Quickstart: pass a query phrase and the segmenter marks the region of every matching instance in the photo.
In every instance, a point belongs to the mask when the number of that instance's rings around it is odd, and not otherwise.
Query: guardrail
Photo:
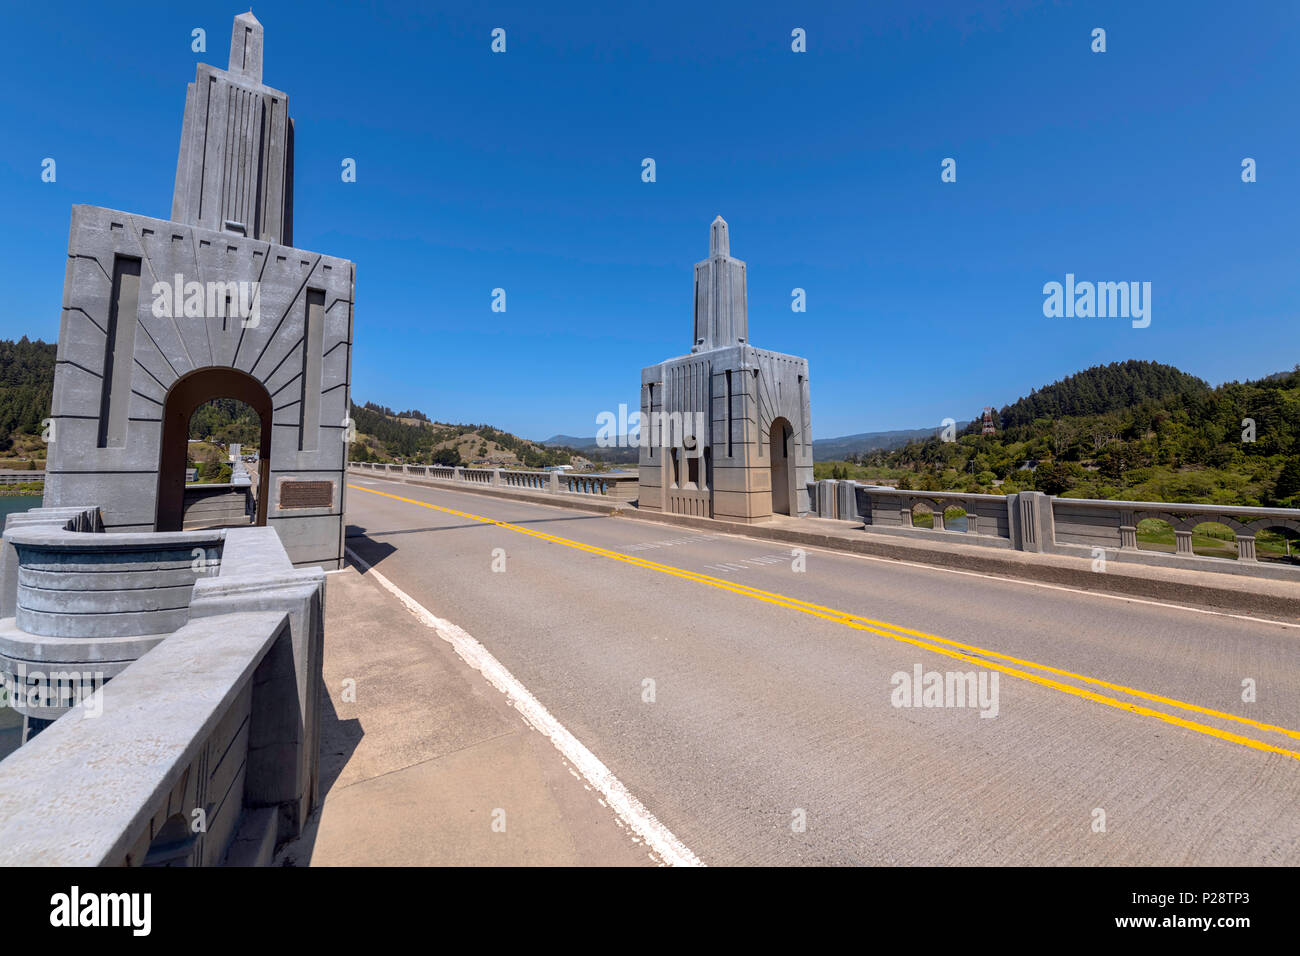
[[[1112,560],[1295,580],[1300,579],[1300,564],[1279,560],[1261,561],[1257,544],[1258,531],[1300,534],[1300,509],[1061,498],[1037,492],[997,495],[895,489],[840,480],[820,480],[807,486],[819,517],[861,521],[868,532],[1034,552],[1075,555]],[[1209,556],[1195,554],[1194,531],[1204,524],[1224,525],[1232,533],[1231,555]],[[1139,522],[1150,519],[1167,523],[1174,539],[1172,553],[1139,540]],[[1300,557],[1300,547],[1290,546],[1296,557]]]
[[[479,469],[459,467],[392,464],[368,462],[351,462],[348,467],[352,470],[382,474],[427,478],[474,484],[531,490],[547,493],[599,496],[628,500],[636,496],[639,476],[635,473],[580,473],[556,471],[497,469]]]

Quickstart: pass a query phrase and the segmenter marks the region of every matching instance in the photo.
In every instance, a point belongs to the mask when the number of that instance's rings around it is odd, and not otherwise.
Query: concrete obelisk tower
[[[250,12],[234,17],[228,70],[199,65],[196,80],[188,86],[172,211],[172,220],[288,245],[292,245],[293,123],[288,114],[287,95],[263,84],[263,27]]]
[[[710,256],[695,266],[694,331],[691,353],[643,369],[641,394],[642,434],[638,506],[646,509],[751,522],[769,519],[774,513],[800,515],[808,513],[812,463],[808,365],[806,359],[755,348],[748,343],[746,264],[730,255],[729,228],[719,215],[710,226]]]
[[[108,531],[181,530],[192,498],[185,485],[188,427],[194,409],[213,398],[232,397],[253,406],[262,423],[257,488],[237,491],[255,497],[256,523],[276,527],[295,566],[339,567],[342,555],[354,282],[353,263],[293,247],[293,127],[286,94],[263,83],[263,27],[250,12],[234,17],[229,64],[224,70],[201,63],[188,87],[170,221],[85,205],[73,208],[53,401],[53,422],[44,505],[99,504]]]

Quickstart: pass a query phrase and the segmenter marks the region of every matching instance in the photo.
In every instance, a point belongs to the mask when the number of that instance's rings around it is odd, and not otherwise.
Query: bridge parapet
[[[13,485],[35,483],[43,483],[45,478],[44,470],[34,470],[28,471],[20,470],[0,469],[0,485]]]
[[[1199,557],[1194,553],[1193,534],[1198,526],[1208,523],[1223,525],[1233,533],[1236,563],[1243,573],[1287,571],[1300,576],[1300,567],[1260,566],[1256,542],[1256,532],[1276,529],[1300,534],[1300,509],[1061,498],[1050,497],[1056,551],[1067,553],[1072,550],[1115,549],[1123,559],[1138,554],[1137,524],[1146,519],[1165,521],[1175,536],[1175,551],[1171,554],[1153,551],[1140,551],[1142,560],[1169,566],[1183,566],[1187,560],[1206,560],[1228,564],[1220,559]]]
[[[104,533],[98,509],[65,508],[11,516],[6,526],[0,583],[14,616],[0,620],[0,663],[7,699],[24,717],[24,745],[0,764],[0,865],[26,863],[204,865],[230,860],[264,864],[277,844],[295,836],[317,799],[324,575],[320,569],[295,569],[274,528],[162,533]],[[234,846],[237,827],[247,838],[243,851]]]
[[[536,470],[510,470],[500,469],[496,471],[500,477],[500,483],[507,487],[511,487],[550,492],[555,491],[557,482],[556,477],[558,473]]]
[[[404,475],[472,484],[514,488],[552,493],[610,497],[626,501],[636,497],[639,477],[636,473],[584,473],[514,469],[482,469],[442,466],[404,465],[369,462],[353,462],[348,465],[350,470],[391,475]]]
[[[245,471],[244,482],[192,484],[185,485],[183,509],[183,530],[201,529],[206,527],[250,525],[256,524],[257,514],[256,487],[252,485]]]
[[[819,517],[861,521],[870,533],[891,534],[1031,552],[1066,554],[1168,567],[1187,568],[1300,581],[1300,564],[1260,560],[1256,539],[1257,532],[1275,529],[1300,535],[1300,509],[1063,498],[1032,491],[1006,495],[922,491],[867,485],[851,481],[821,480],[807,486]],[[1219,557],[1196,555],[1193,543],[1193,530],[1205,523],[1221,524],[1233,531],[1232,554]],[[1173,552],[1139,547],[1138,526],[1146,518],[1167,522],[1174,535]]]
[[[278,766],[283,734],[275,695],[292,692],[291,670],[283,667],[289,636],[288,616],[282,611],[218,616],[187,624],[99,690],[87,701],[0,763],[0,865],[116,866],[121,865],[214,865],[225,859],[241,823],[255,851],[239,862],[267,862],[278,835],[275,790],[284,786],[285,767]]]

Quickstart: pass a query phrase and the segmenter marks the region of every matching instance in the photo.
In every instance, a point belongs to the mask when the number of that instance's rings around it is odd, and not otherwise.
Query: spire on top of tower
[[[710,256],[695,266],[695,316],[692,352],[745,344],[747,339],[747,313],[745,279],[745,263],[730,256],[729,226],[719,214],[710,225]]]
[[[262,83],[263,61],[263,27],[251,11],[238,15],[234,19],[230,49],[228,72],[248,77],[258,84]]]
[[[710,226],[710,256],[729,256],[729,234],[727,222],[719,214]]]

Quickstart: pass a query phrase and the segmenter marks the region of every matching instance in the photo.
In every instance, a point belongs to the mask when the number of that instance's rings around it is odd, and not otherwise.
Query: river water
[[[0,496],[0,526],[9,514],[23,512],[41,506],[42,496]]]

